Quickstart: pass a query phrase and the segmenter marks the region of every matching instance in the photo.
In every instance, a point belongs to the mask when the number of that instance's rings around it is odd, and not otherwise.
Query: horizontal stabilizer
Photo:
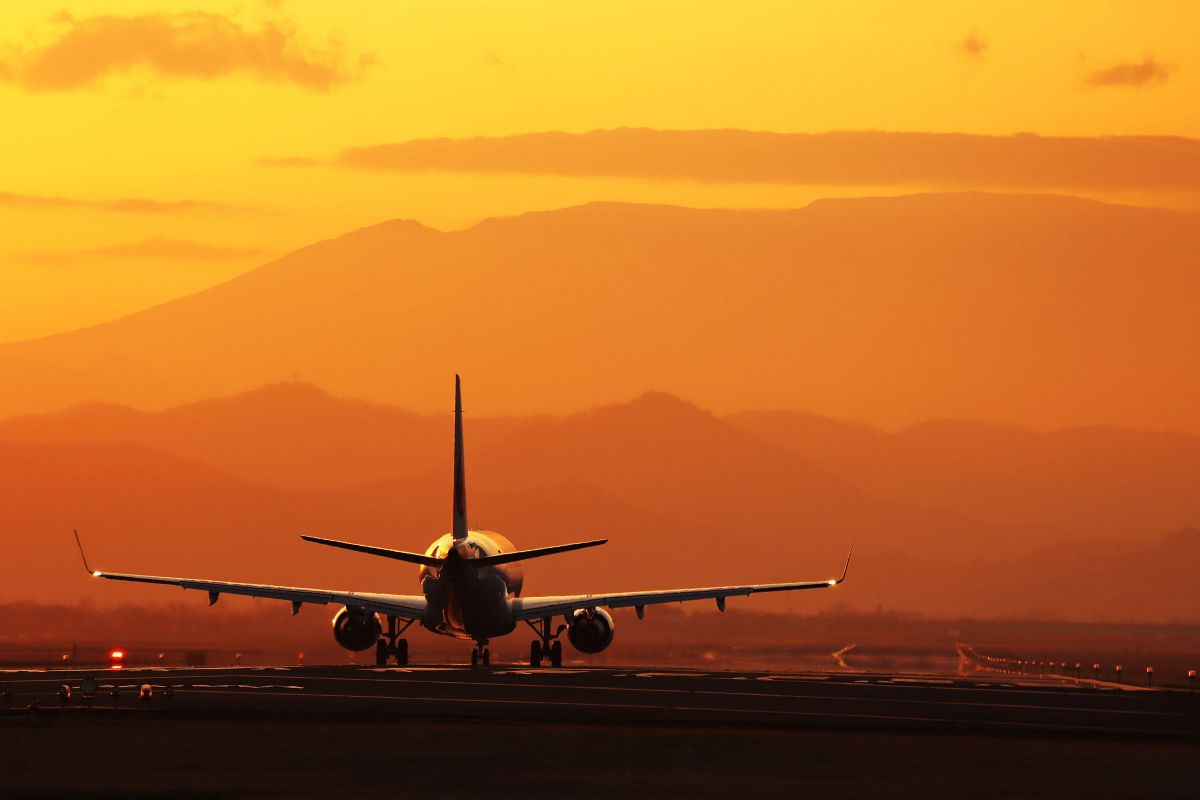
[[[439,567],[443,564],[442,559],[422,554],[323,538],[302,534],[301,538],[307,541],[324,545],[398,560],[433,567]]]
[[[608,539],[601,539],[555,546],[517,551],[488,556],[483,556],[467,560],[473,567],[489,566],[542,557],[559,553],[602,545],[607,543]]]

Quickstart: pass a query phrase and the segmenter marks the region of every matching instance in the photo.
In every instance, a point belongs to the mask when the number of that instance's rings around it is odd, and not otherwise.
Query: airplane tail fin
[[[460,377],[456,374],[455,385],[455,431],[454,454],[453,511],[453,539],[458,540],[467,538],[468,529],[466,509],[465,465],[464,460],[461,391]]]

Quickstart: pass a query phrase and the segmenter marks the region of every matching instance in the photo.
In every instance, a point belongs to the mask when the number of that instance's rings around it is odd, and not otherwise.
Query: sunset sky
[[[203,288],[312,241],[392,218],[413,218],[438,228],[459,228],[485,217],[611,199],[712,207],[796,207],[823,196],[903,193],[941,186],[935,179],[835,175],[824,181],[710,175],[706,167],[723,155],[704,151],[678,175],[607,173],[604,166],[558,170],[501,165],[448,171],[443,163],[399,169],[355,160],[345,151],[428,138],[498,137],[548,131],[575,133],[626,127],[665,130],[733,129],[814,134],[832,131],[923,132],[1057,137],[1148,136],[1200,137],[1200,68],[1196,61],[1200,6],[1193,2],[800,2],[356,2],[209,2],[187,12],[175,1],[5,3],[0,35],[0,342],[32,337],[109,319]],[[1156,176],[1121,186],[1028,186],[1141,204],[1190,209],[1200,208],[1200,177],[1163,178],[1178,171],[1148,155]]]

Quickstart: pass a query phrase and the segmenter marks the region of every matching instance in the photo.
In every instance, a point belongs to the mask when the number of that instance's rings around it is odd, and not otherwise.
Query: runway
[[[907,729],[933,731],[979,731],[1200,740],[1200,698],[1190,693],[1098,685],[1063,678],[1029,679],[981,675],[961,677],[841,672],[714,672],[671,669],[605,668],[530,669],[519,667],[309,667],[205,668],[0,672],[0,689],[11,693],[9,714],[18,714],[33,702],[45,713],[85,711],[79,684],[85,675],[95,676],[100,688],[89,704],[93,712],[131,711],[188,716],[205,714],[361,718],[513,719],[533,721]],[[72,688],[65,705],[58,694],[63,683]],[[148,700],[138,697],[143,685],[151,687]]]
[[[646,796],[701,798],[755,797],[792,799],[817,792],[849,797],[1089,798],[1194,797],[1191,770],[1200,751],[1199,702],[1187,692],[1089,686],[1066,679],[1018,680],[992,675],[949,676],[839,672],[719,672],[648,668],[563,668],[425,666],[394,668],[308,666],[276,668],[203,668],[0,672],[0,690],[11,693],[8,712],[0,714],[1,792],[7,797],[157,797],[196,798],[376,796],[464,798],[570,794],[574,799]],[[100,683],[88,709],[78,691],[87,673]],[[71,696],[61,708],[59,686],[71,686]],[[152,696],[141,700],[139,689],[148,683]]]

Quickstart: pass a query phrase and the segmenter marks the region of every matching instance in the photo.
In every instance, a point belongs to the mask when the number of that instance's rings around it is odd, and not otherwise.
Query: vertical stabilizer
[[[465,468],[464,459],[461,390],[460,378],[456,374],[455,391],[455,426],[454,459],[453,512],[453,526],[452,530],[454,539],[466,539],[468,529],[466,507]]]

